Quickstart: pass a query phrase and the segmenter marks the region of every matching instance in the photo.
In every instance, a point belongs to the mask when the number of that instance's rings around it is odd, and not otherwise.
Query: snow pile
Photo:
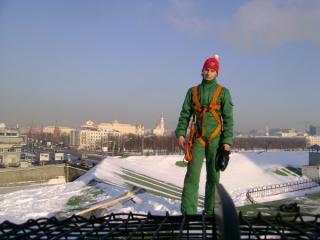
[[[228,168],[226,171],[221,173],[220,181],[224,186],[232,197],[236,205],[240,206],[247,203],[243,197],[249,188],[268,185],[284,183],[305,179],[294,174],[287,176],[282,176],[275,173],[275,169],[283,168],[290,166],[296,168],[300,168],[304,165],[308,165],[308,152],[254,152],[247,152],[245,153],[232,153]],[[276,196],[268,198],[268,201],[289,197],[293,194],[281,194]],[[297,194],[304,195],[303,191],[294,193]]]
[[[263,152],[253,153],[247,152],[245,153],[232,153],[230,161],[227,170],[221,173],[220,181],[224,186],[234,200],[236,205],[239,206],[248,203],[243,197],[249,188],[260,186],[296,181],[303,179],[294,173],[288,176],[282,176],[275,173],[275,169],[284,168],[288,166],[299,168],[308,163],[308,152]],[[175,165],[176,161],[182,160],[182,156],[172,155],[174,156],[153,156],[145,157],[137,156],[125,158],[112,157],[108,158],[100,164],[100,169],[104,169],[99,177],[103,178],[111,182],[117,183],[119,181],[106,173],[109,165],[118,170],[123,168],[132,170],[138,173],[150,176],[157,179],[177,186],[182,187],[185,174],[187,168],[182,168]],[[206,173],[205,164],[203,164],[200,180],[199,193],[205,195],[205,189]],[[282,194],[277,197],[284,198],[287,196]]]
[[[64,206],[70,197],[74,196],[79,195],[86,186],[83,182],[79,181],[75,182],[51,186],[45,186],[37,188],[25,190],[22,190],[6,194],[0,195],[0,222],[7,220],[14,222],[20,223],[32,218],[37,219],[35,218],[45,217],[49,216],[50,213],[59,211],[64,208]]]

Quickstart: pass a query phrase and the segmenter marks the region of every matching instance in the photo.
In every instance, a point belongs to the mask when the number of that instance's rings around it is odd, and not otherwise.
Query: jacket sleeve
[[[224,95],[222,101],[222,108],[221,117],[222,115],[223,128],[221,138],[221,144],[227,144],[232,145],[233,133],[233,105],[230,93],[228,89],[224,88]]]
[[[177,137],[182,136],[186,136],[187,129],[189,124],[190,118],[192,114],[192,88],[190,88],[187,93],[183,104],[178,123],[175,133]]]

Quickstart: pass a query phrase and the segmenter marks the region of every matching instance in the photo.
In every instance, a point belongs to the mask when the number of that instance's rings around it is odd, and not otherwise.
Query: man
[[[189,89],[186,95],[182,108],[178,124],[175,133],[178,139],[179,147],[184,150],[185,146],[185,138],[187,130],[191,117],[193,117],[194,123],[194,130],[195,134],[192,140],[192,146],[190,152],[190,158],[188,162],[187,172],[184,181],[184,185],[181,202],[181,212],[187,214],[197,214],[199,182],[201,169],[204,158],[206,158],[206,168],[207,172],[205,192],[205,204],[204,209],[206,214],[212,214],[214,207],[214,190],[215,183],[219,182],[219,170],[216,166],[216,157],[217,151],[223,150],[230,152],[233,134],[233,106],[229,90],[221,86],[217,83],[216,78],[219,72],[219,65],[218,56],[216,55],[206,60],[202,69],[202,75],[203,79],[201,84]]]

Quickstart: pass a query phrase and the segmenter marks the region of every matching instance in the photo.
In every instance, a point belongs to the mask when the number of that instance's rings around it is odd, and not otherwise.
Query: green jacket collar
[[[208,81],[203,79],[201,85],[207,86],[209,86],[207,87],[212,86],[217,84],[216,78],[212,80],[210,80]]]

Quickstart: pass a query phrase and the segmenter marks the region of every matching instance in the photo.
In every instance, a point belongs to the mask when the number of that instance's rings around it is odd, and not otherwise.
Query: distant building
[[[296,137],[298,135],[295,129],[287,129],[289,130],[279,132],[280,136],[283,137]]]
[[[302,174],[305,176],[310,177],[308,178],[319,180],[320,176],[320,146],[318,145],[311,145],[313,146],[309,146],[309,165],[306,165],[302,167]]]
[[[29,130],[28,134],[31,138],[32,137],[40,133],[41,133],[41,128],[38,126],[33,122],[32,123],[32,124]]]
[[[309,147],[313,145],[320,145],[320,136],[308,136],[306,137],[305,137],[308,148]]]
[[[70,133],[76,129],[73,128],[59,126],[60,134],[62,135],[66,134],[67,135],[72,134]],[[43,133],[49,134],[53,134],[54,132],[54,130],[56,126],[47,126],[43,128]]]
[[[61,133],[60,129],[57,125],[56,123],[56,126],[55,126],[53,134],[52,139],[53,144],[59,144],[61,140]]]
[[[21,154],[21,149],[23,145],[23,138],[19,136],[19,134],[17,130],[10,130],[6,129],[1,126],[0,133],[0,167],[20,166]]]
[[[28,135],[30,128],[26,126],[19,126],[19,130],[20,136],[23,135],[24,136]]]
[[[81,125],[81,129],[84,130],[91,130],[95,131],[98,130],[98,126],[92,121],[90,120],[85,123],[86,124]]]
[[[114,122],[110,123],[102,123],[98,124],[97,128],[100,130],[105,131],[116,131],[120,133],[121,135],[126,134],[143,135],[144,133],[144,126],[140,124],[136,125],[126,124],[119,123],[116,119]]]
[[[269,136],[287,137],[294,137],[298,136],[298,134],[296,130],[294,129],[286,129],[276,128],[274,129],[270,129],[269,132]]]
[[[94,149],[101,148],[101,150],[105,141],[108,141],[109,136],[114,135],[119,135],[121,134],[117,131],[111,129],[103,128],[104,129],[99,128],[97,124],[96,124],[92,121],[88,120],[85,124],[81,125],[81,129],[79,132],[79,149],[96,150]]]
[[[309,134],[312,136],[320,136],[320,127],[318,126],[310,125],[309,128]]]
[[[265,135],[265,131],[260,131],[256,129],[251,129],[248,134],[248,136],[253,137],[260,136],[264,136]]]
[[[318,165],[319,167],[320,163],[320,146],[318,145],[313,145],[309,147],[309,165],[314,166]]]
[[[80,130],[80,143],[79,148],[82,149],[94,150],[100,146],[102,147],[102,141],[104,138],[108,138],[108,132],[96,130],[89,130],[83,129],[85,130]]]
[[[92,121],[88,120],[85,124],[81,125],[81,129],[79,132],[79,148],[82,149],[91,149],[89,150],[101,149],[106,146],[108,146],[110,136],[111,137],[118,136],[128,134],[140,135],[144,135],[144,126],[140,124],[139,125],[123,124],[116,121],[109,123],[104,123],[96,124]]]
[[[45,137],[47,141],[48,140],[52,141],[52,144],[59,144],[61,143],[67,146],[71,145],[71,133],[76,130],[74,128],[59,126],[56,122],[55,126],[47,126],[42,129],[42,133],[45,135],[42,137]]]
[[[164,117],[162,113],[160,120],[156,126],[153,130],[153,134],[157,136],[164,136],[165,134],[165,132]]]
[[[5,123],[0,123],[0,130],[4,130],[6,127]]]
[[[80,146],[80,131],[78,130],[72,130],[70,133],[70,145],[71,147],[75,147],[76,148]]]

